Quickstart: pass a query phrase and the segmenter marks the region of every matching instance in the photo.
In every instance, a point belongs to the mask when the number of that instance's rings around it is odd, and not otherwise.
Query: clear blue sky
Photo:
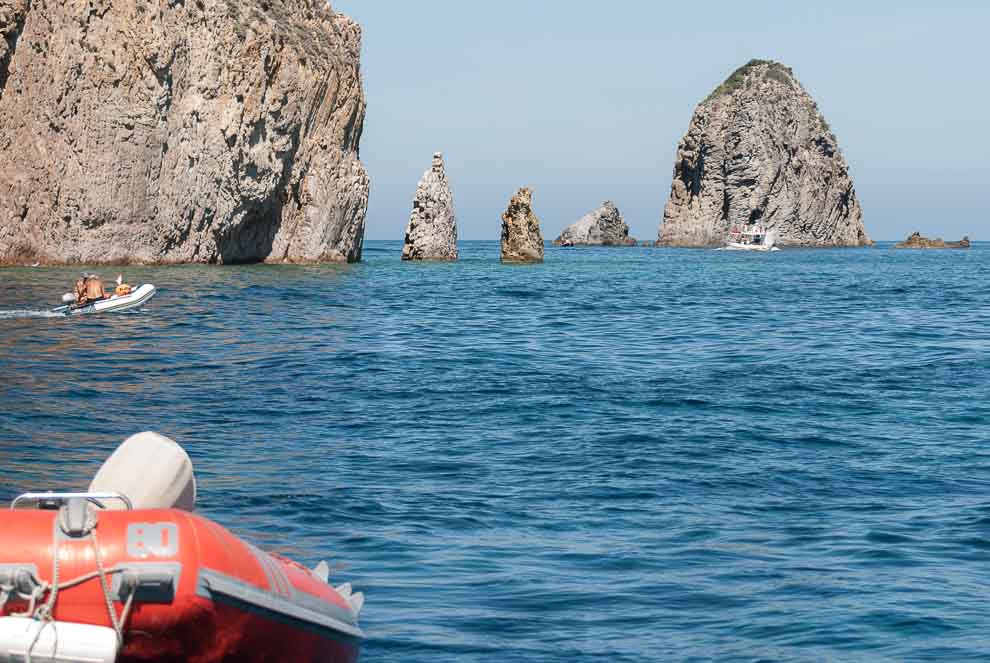
[[[917,229],[926,234],[990,240],[987,199],[990,186],[990,73],[990,3],[836,2],[814,7],[788,2],[659,3],[646,1],[522,0],[479,2],[468,0],[335,0],[332,6],[356,19],[364,28],[363,71],[369,106],[361,149],[373,182],[366,235],[370,239],[402,239],[416,185],[435,151],[445,152],[462,239],[498,239],[501,214],[515,189],[525,184],[535,188],[534,204],[547,240],[605,199],[615,200],[637,238],[654,240],[670,186],[675,149],[698,103],[736,67],[753,58],[775,59],[789,65],[823,110],[851,167],[869,235],[880,240],[900,238]]]

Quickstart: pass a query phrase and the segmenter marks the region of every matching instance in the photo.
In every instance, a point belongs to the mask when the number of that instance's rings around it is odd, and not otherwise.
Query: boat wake
[[[46,310],[0,310],[0,320],[11,319],[47,318],[58,318],[65,317],[63,313],[58,313]]]

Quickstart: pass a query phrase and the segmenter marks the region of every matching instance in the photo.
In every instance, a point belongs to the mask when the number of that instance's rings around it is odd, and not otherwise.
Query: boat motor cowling
[[[89,492],[112,492],[127,495],[134,509],[164,509],[175,508],[188,511],[194,511],[196,495],[196,482],[191,460],[183,448],[171,439],[153,432],[144,432],[132,436],[123,442],[103,464],[90,484]],[[127,508],[113,503],[106,508],[112,509]]]
[[[75,296],[71,293],[66,293],[62,295],[61,301],[65,304],[71,304],[75,302]]]

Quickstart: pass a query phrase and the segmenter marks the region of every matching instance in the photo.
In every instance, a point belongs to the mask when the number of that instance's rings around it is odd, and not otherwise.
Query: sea
[[[462,242],[457,263],[401,263],[401,242],[368,241],[359,265],[127,267],[127,282],[156,284],[158,295],[139,311],[68,318],[45,313],[69,289],[80,268],[6,268],[0,293],[0,500],[24,491],[82,489],[118,443],[139,431],[155,430],[183,444],[196,464],[200,511],[251,542],[309,565],[328,559],[334,583],[349,582],[365,593],[363,662],[987,661],[990,649],[990,242],[966,250],[898,251],[883,243],[871,249],[787,250],[766,254],[644,248],[548,248],[543,265],[501,265],[498,242]],[[108,283],[121,270],[97,268]]]

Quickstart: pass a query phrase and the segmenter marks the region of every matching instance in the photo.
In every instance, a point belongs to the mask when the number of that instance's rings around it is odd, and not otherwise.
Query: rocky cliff
[[[501,248],[501,262],[542,262],[544,258],[543,238],[539,226],[539,221],[532,209],[532,189],[523,186],[513,197],[502,217]]]
[[[967,249],[971,247],[971,243],[968,237],[964,237],[959,241],[946,241],[940,238],[931,239],[923,236],[918,232],[914,232],[906,240],[895,245],[896,249]]]
[[[778,245],[821,246],[861,246],[871,244],[863,226],[862,213],[849,172],[835,137],[814,102],[787,67],[774,62],[754,60],[739,69],[698,106],[687,133],[678,145],[672,186],[660,229],[658,245],[704,247],[723,244],[730,229],[758,223],[775,232]]]
[[[360,27],[319,0],[0,0],[0,237],[0,262],[173,262],[350,261],[360,260],[369,182],[357,152],[366,108],[359,71]]]
[[[402,260],[456,260],[458,256],[456,219],[452,194],[446,174],[442,154],[435,152],[431,167],[423,176],[418,184],[412,212],[406,231],[402,255]]]
[[[602,206],[586,215],[573,224],[567,227],[553,243],[558,246],[635,246],[638,242],[633,238],[629,237],[629,227],[623,220],[619,211],[612,201],[605,201]]]

